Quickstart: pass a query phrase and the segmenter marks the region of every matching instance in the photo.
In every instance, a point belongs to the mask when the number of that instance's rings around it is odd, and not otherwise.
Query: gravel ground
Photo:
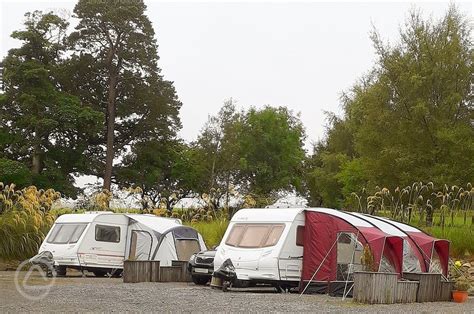
[[[368,305],[356,304],[350,299],[343,301],[339,298],[335,298],[324,295],[305,295],[301,297],[297,294],[278,294],[269,290],[241,289],[235,289],[225,293],[221,291],[195,285],[191,283],[152,283],[124,284],[121,279],[82,277],[57,278],[51,287],[47,296],[40,300],[30,300],[21,295],[16,288],[14,277],[15,272],[0,272],[0,313],[11,312],[64,312],[68,311],[83,312],[122,312],[126,311],[139,312],[250,312],[390,312],[397,313],[401,312],[420,313],[474,313],[474,298],[470,298],[466,303],[460,304],[445,302],[386,305]],[[37,273],[32,273],[30,277],[25,281],[29,287],[27,291],[32,295],[38,295],[44,292],[45,282]],[[19,283],[23,282],[26,272],[19,275]]]

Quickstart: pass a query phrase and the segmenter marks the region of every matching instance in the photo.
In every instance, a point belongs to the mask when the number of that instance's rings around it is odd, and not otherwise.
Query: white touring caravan
[[[267,283],[286,281],[297,285],[300,281],[303,254],[302,237],[302,229],[305,223],[304,216],[302,209],[293,208],[283,209],[240,209],[233,217],[217,250],[214,260],[214,270],[218,270],[225,260],[231,259],[234,266],[239,284],[246,285],[254,282]]]
[[[124,259],[143,260],[159,260],[163,266],[169,266],[173,260],[187,261],[192,254],[206,249],[202,236],[193,228],[182,225],[180,220],[140,214],[116,214],[109,212],[90,212],[82,214],[67,214],[59,217],[47,235],[39,250],[39,254],[47,251],[52,253],[55,267],[58,275],[65,275],[67,267],[90,271],[97,276],[103,276],[108,273],[117,275],[122,272]]]
[[[354,214],[333,209],[321,208],[252,208],[239,210],[233,217],[216,252],[214,260],[214,270],[217,271],[229,258],[234,267],[236,279],[235,285],[271,284],[279,289],[285,289],[316,284],[328,291],[334,291],[341,288],[346,289],[347,282],[351,281],[353,272],[362,269],[361,256],[366,247],[373,253],[373,267],[379,271],[397,273],[401,276],[404,271],[428,271],[426,256],[430,253],[429,249],[437,250],[436,258],[440,260],[440,265],[447,265],[449,245],[443,240],[435,239],[419,231],[417,233],[405,231],[409,226],[397,222],[397,230],[389,224],[396,224],[386,218],[384,224],[372,216]]]

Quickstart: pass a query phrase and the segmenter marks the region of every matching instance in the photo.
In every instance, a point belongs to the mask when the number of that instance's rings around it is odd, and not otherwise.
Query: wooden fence
[[[392,273],[358,272],[354,272],[354,288],[353,296],[355,301],[372,304],[377,303],[383,303],[387,304],[396,303],[426,302],[441,301],[450,301],[453,282],[448,282],[443,279],[441,274],[425,273],[403,273],[403,280],[398,280],[398,274]]]
[[[396,303],[412,303],[416,302],[417,295],[418,283],[417,281],[398,281],[397,286]]]
[[[160,275],[160,261],[128,261],[124,261],[123,281],[126,283],[151,282],[159,281]]]
[[[453,286],[453,282],[449,282],[444,279],[441,274],[431,273],[403,273],[403,276],[405,279],[418,281],[419,285],[417,293],[417,302],[451,301],[451,294]]]
[[[126,283],[151,282],[190,282],[192,279],[187,269],[187,262],[183,261],[172,261],[172,266],[160,266],[160,261],[124,261],[123,281]]]
[[[397,299],[398,283],[398,274],[394,273],[357,272],[356,272],[354,274],[354,280],[353,297],[355,301],[363,303],[376,304],[390,304],[395,303]]]
[[[192,277],[189,271],[188,270],[188,262],[186,261],[172,261],[172,266],[181,268],[181,272],[180,274],[179,281],[184,282],[190,282],[192,281]]]

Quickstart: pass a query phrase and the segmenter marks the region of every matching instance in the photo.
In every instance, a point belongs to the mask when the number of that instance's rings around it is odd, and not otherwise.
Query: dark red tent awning
[[[337,272],[337,257],[336,242],[338,235],[342,232],[348,232],[358,235],[358,240],[364,245],[368,245],[372,252],[377,270],[383,255],[391,262],[397,273],[401,274],[402,270],[403,248],[403,239],[396,236],[391,236],[372,226],[360,219],[341,212],[333,213],[329,210],[322,211],[312,210],[305,210],[305,224],[302,280],[305,281],[311,280],[314,274],[313,281],[331,281],[336,280]]]

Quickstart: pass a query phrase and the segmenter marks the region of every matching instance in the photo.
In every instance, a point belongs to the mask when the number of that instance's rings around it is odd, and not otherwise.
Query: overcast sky
[[[307,130],[307,149],[311,148],[310,143],[322,138],[325,130],[325,111],[341,112],[339,98],[342,91],[347,90],[365,73],[370,69],[375,60],[374,50],[369,39],[369,33],[374,24],[384,38],[393,42],[397,40],[399,27],[403,25],[410,9],[415,7],[424,12],[425,16],[441,18],[449,6],[449,2],[395,3],[359,2],[343,3],[303,2],[299,3],[281,2],[274,3],[170,2],[144,1],[148,7],[147,13],[154,26],[159,46],[160,66],[165,79],[173,81],[183,105],[181,112],[183,128],[179,134],[187,141],[194,140],[208,117],[218,111],[224,100],[231,97],[242,107],[270,105],[275,106],[285,105],[300,115]],[[72,11],[76,1],[0,1],[1,5],[0,55],[2,59],[10,48],[18,46],[19,42],[9,38],[11,31],[22,28],[23,13],[37,9],[47,11],[62,8]],[[472,18],[473,4],[469,2],[456,2],[461,11]]]

